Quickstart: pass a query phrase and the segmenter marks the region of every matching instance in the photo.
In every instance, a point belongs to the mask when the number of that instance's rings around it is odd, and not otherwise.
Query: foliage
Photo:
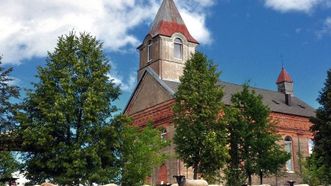
[[[7,152],[8,151],[4,152],[0,152],[0,179],[3,178],[11,178],[13,173],[19,170],[20,166],[19,162],[16,160],[11,152]]]
[[[19,88],[16,86],[12,85],[13,80],[10,76],[11,71],[12,72],[13,68],[10,68],[6,69],[1,66],[1,55],[0,58],[0,134],[5,132],[16,128],[15,120],[14,119],[14,112],[15,114],[17,108],[17,104],[14,104],[12,101],[19,98]]]
[[[121,172],[119,176],[121,177],[121,185],[126,186],[140,186],[144,184],[144,181],[147,176],[151,176],[151,172],[154,168],[159,166],[163,163],[166,158],[165,154],[161,153],[161,149],[167,146],[168,142],[161,138],[161,134],[160,130],[152,127],[152,124],[148,124],[145,128],[141,128],[133,126],[129,118],[122,116],[117,119],[117,126],[119,138],[120,150],[120,168]]]
[[[315,144],[314,149],[314,154],[316,159],[317,167],[324,170],[320,173],[324,173],[323,178],[324,182],[331,184],[331,140],[330,138],[331,134],[331,69],[329,69],[327,73],[327,78],[324,84],[324,88],[321,91],[319,96],[317,100],[320,103],[321,107],[317,109],[316,113],[316,117],[311,118],[312,125],[311,129],[314,134],[314,140],[313,138]]]
[[[229,109],[225,109],[225,116],[224,120],[227,124],[229,135],[228,142],[230,146],[230,158],[228,174],[229,184],[236,185],[240,185],[244,174],[245,174],[248,179],[249,185],[251,185],[251,176],[254,174],[259,174],[261,182],[264,175],[277,173],[283,166],[290,157],[287,153],[283,151],[281,147],[277,142],[280,138],[274,131],[274,124],[270,118],[270,109],[262,103],[262,96],[256,95],[254,91],[250,91],[248,86],[244,85],[242,91],[233,95],[231,100],[232,104]]]
[[[176,129],[174,137],[174,142],[176,145],[176,151],[180,159],[182,159],[186,165],[186,166],[194,168],[194,179],[197,179],[197,173],[210,174],[214,174],[214,172],[222,167],[227,158],[226,139],[226,133],[225,126],[221,123],[219,114],[221,111],[223,105],[221,101],[223,94],[222,88],[218,84],[219,73],[214,65],[201,52],[196,52],[188,62],[187,60],[183,75],[180,79],[181,82],[175,95],[175,100],[176,102],[173,109],[174,113],[174,121]]]
[[[323,170],[318,167],[316,156],[315,158],[314,153],[313,155],[309,157],[303,162],[302,173],[303,182],[308,184],[311,186],[318,186],[322,184],[320,180],[321,175],[323,175],[321,171]]]
[[[1,55],[0,57],[0,135],[7,135],[11,131],[15,130],[17,128],[16,123],[14,116],[17,108],[17,104],[12,103],[13,99],[19,98],[19,88],[10,83],[14,80],[9,76],[13,69],[12,68],[6,69],[1,66]],[[0,178],[4,178],[11,177],[11,174],[19,169],[19,163],[16,161],[11,152],[0,152]]]
[[[83,33],[77,36],[73,32],[68,35],[59,37],[57,45],[53,52],[49,52],[45,67],[38,67],[38,74],[39,82],[34,84],[34,90],[29,92],[24,102],[24,110],[19,117],[21,124],[23,140],[23,146],[30,151],[26,157],[26,166],[27,178],[38,183],[43,182],[47,179],[62,185],[66,184],[71,185],[98,183],[109,183],[116,173],[114,169],[116,160],[113,143],[114,139],[109,125],[112,114],[117,108],[111,103],[118,98],[119,90],[107,76],[111,67],[103,52],[101,43],[89,34]]]
[[[226,173],[227,185],[230,186],[242,186],[246,179],[245,176],[243,169],[243,165],[241,162],[243,161],[242,148],[244,142],[243,141],[243,137],[245,134],[244,123],[239,119],[240,115],[240,110],[235,107],[234,107],[229,106],[225,108],[223,122],[225,122],[226,123],[229,135],[228,137],[229,151],[230,158],[228,164],[227,168],[225,172]]]

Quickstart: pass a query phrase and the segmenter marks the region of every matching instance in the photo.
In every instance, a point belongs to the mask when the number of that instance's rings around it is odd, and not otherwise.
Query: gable
[[[124,112],[125,114],[130,115],[134,114],[147,108],[151,107],[168,100],[173,99],[172,95],[153,75],[147,71],[146,71],[141,80],[137,86]]]

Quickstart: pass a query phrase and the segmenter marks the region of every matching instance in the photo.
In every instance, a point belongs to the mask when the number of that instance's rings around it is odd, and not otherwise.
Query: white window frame
[[[166,140],[167,134],[168,133],[166,129],[164,127],[163,129],[162,127],[160,136],[162,140]]]
[[[312,139],[308,139],[308,150],[309,156],[313,153],[314,145],[315,145],[313,140]]]

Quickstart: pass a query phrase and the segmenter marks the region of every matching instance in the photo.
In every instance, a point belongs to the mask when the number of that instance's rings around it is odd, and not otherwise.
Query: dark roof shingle
[[[255,93],[262,96],[264,104],[268,106],[269,107],[271,111],[275,112],[295,115],[308,117],[315,116],[315,109],[310,106],[303,101],[298,98],[294,96],[292,98],[292,104],[288,106],[285,102],[285,94],[276,91],[268,90],[252,87],[250,87],[250,89],[255,91]],[[230,105],[231,103],[231,96],[236,93],[241,91],[242,89],[242,85],[239,85],[231,83],[220,81],[219,84],[224,87],[223,88],[224,92],[223,101],[225,104]],[[178,87],[180,83],[179,82],[165,81],[164,82],[175,92],[177,92]]]

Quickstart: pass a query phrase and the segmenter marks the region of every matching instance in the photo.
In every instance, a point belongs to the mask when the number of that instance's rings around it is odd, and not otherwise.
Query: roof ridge
[[[251,87],[248,83],[248,87],[250,88],[264,91],[276,93],[282,94],[284,94],[275,90],[271,90],[269,89],[263,88],[252,86]],[[224,82],[222,83],[230,84],[238,86],[243,86],[243,84],[234,83],[220,80],[219,82]],[[293,97],[295,97],[294,94]]]

